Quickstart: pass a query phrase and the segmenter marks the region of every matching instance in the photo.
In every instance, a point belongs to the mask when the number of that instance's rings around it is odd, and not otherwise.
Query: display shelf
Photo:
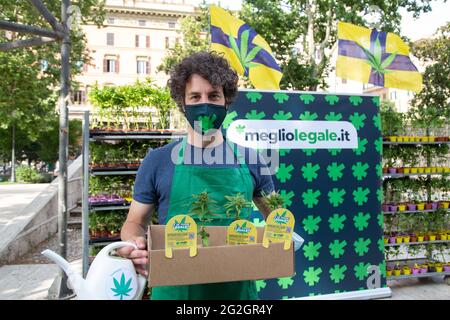
[[[446,243],[450,243],[450,240],[436,240],[434,241],[427,241],[417,242],[413,242],[403,243],[405,242],[399,243],[392,243],[384,244],[385,247],[403,246],[410,245],[420,245],[435,244]]]
[[[113,242],[120,241],[121,239],[119,235],[118,237],[104,238],[89,239],[89,245],[92,246],[102,246],[107,245]]]
[[[89,210],[93,212],[106,211],[113,211],[126,210],[130,208],[130,205],[125,205],[107,206],[93,206],[91,205]]]
[[[428,142],[397,142],[383,141],[383,145],[435,145],[446,144],[450,144],[450,141],[446,141]]]
[[[100,132],[93,132],[91,131],[89,135],[90,141],[103,140],[137,140],[160,139],[175,139],[182,138],[186,136],[186,132],[182,131],[162,131],[140,132]]]
[[[90,171],[93,176],[105,176],[124,175],[135,175],[137,172],[137,170],[118,170],[104,171],[92,170]]]
[[[387,215],[392,214],[405,214],[403,213],[413,214],[428,213],[437,211],[439,209],[432,209],[430,210],[424,210],[406,211],[383,211],[383,214]],[[448,208],[440,208],[449,211],[450,211],[450,209]]]
[[[441,272],[430,272],[407,275],[393,276],[386,277],[387,281],[396,280],[412,279],[417,278],[423,278],[439,276],[450,276],[450,272],[446,272],[445,271]]]
[[[443,175],[450,175],[450,173],[448,172],[439,172],[441,173],[436,172],[434,173],[406,173],[408,174],[400,173],[392,173],[394,174],[388,173],[383,173],[383,178],[398,178],[410,176],[424,176]]]

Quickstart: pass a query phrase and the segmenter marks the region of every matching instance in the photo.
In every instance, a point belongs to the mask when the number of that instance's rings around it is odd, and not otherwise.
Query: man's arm
[[[271,212],[271,210],[267,204],[264,197],[253,197],[253,201],[263,216],[265,221]]]
[[[137,245],[138,249],[135,249],[131,247],[125,247],[118,250],[119,255],[126,258],[132,259],[132,260],[137,272],[147,277],[148,273],[147,268],[149,263],[148,256],[146,234],[146,229],[150,221],[151,216],[155,212],[155,208],[154,204],[144,204],[133,200],[125,222],[121,231],[121,240],[132,242]]]

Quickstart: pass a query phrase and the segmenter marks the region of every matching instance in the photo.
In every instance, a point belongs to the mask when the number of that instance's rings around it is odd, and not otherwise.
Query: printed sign
[[[165,230],[165,256],[172,259],[173,255],[172,249],[189,249],[189,256],[192,257],[196,256],[197,252],[197,226],[194,220],[190,217],[186,215],[177,215],[170,219],[166,225]]]
[[[278,209],[271,212],[267,219],[265,228],[264,232],[263,245],[266,248],[268,248],[270,242],[284,242],[284,249],[286,250],[290,249],[292,240],[292,236],[294,228],[295,223],[295,219],[293,213],[286,209]]]
[[[231,123],[227,131],[227,136],[229,140],[237,144],[248,148],[261,149],[327,149],[331,148],[350,149],[358,148],[358,137],[356,128],[349,121],[312,121],[290,120],[236,120]]]
[[[230,224],[227,230],[227,244],[231,245],[252,244],[257,244],[257,231],[254,225],[250,221],[244,220],[237,220]]]

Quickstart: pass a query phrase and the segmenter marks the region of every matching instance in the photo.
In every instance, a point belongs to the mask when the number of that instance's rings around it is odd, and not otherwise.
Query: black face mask
[[[211,130],[220,128],[225,118],[227,113],[226,109],[223,105],[219,105],[207,103],[203,103],[201,104],[194,104],[185,106],[185,114],[188,121],[192,128],[197,132],[201,134],[207,134]]]

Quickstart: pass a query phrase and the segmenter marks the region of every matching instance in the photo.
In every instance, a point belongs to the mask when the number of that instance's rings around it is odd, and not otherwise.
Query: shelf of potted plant
[[[444,243],[446,244],[450,243],[450,240],[442,240],[426,241],[408,242],[403,242],[403,239],[400,243],[399,240],[398,240],[400,236],[396,238],[396,242],[395,243],[391,243],[385,244],[386,247],[395,246],[413,245],[417,245],[436,244]]]
[[[124,205],[120,206],[110,206],[98,207],[92,206],[90,207],[90,211],[94,212],[105,211],[113,211],[128,210],[130,207],[130,205]]]

